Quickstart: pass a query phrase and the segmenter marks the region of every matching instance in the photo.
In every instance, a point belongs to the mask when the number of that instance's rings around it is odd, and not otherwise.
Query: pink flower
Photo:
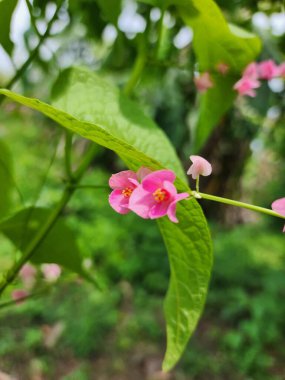
[[[58,265],[53,263],[51,264],[42,264],[41,267],[42,272],[45,278],[48,282],[53,282],[57,280],[60,277],[61,273],[61,267]]]
[[[240,94],[238,95],[249,95],[247,96],[255,97],[256,95],[256,91],[255,93],[254,89],[260,87],[260,83],[258,80],[245,76],[244,76],[237,82],[236,82],[233,88]]]
[[[281,198],[274,201],[271,206],[272,210],[279,214],[283,216],[285,216],[285,198]],[[285,232],[285,226],[284,224],[283,232]]]
[[[285,78],[285,62],[281,64],[277,67],[278,72],[278,76],[280,76],[284,78]]]
[[[109,181],[109,185],[113,190],[109,197],[109,202],[112,208],[116,211],[121,214],[126,214],[130,212],[129,207],[129,203],[130,197],[135,188],[139,185],[139,181],[143,178],[152,171],[149,168],[141,167],[137,173],[130,170],[122,171],[118,173],[112,175]]]
[[[11,296],[14,301],[17,301],[17,303],[20,303],[24,301],[24,300],[29,294],[26,290],[22,289],[16,289],[12,292]]]
[[[259,78],[269,80],[277,76],[278,74],[278,68],[274,61],[272,60],[265,60],[267,61],[260,62],[258,66],[258,70]]]
[[[21,269],[19,273],[19,275],[25,287],[29,289],[32,288],[35,282],[36,270],[34,266],[28,263],[26,263]]]
[[[217,64],[216,68],[219,73],[223,75],[227,74],[227,73],[229,70],[229,65],[226,64],[222,62],[218,64]]]
[[[169,170],[160,170],[151,173],[144,177],[141,184],[133,192],[130,198],[129,205],[129,209],[131,210],[143,218],[148,219],[148,218],[153,219],[159,218],[167,215],[171,221],[177,223],[178,221],[176,217],[176,206],[177,202],[190,196],[187,192],[177,194],[177,190],[173,183],[176,177],[173,171]]]
[[[130,170],[126,170],[112,175],[109,181],[109,185],[113,190],[109,196],[109,202],[112,208],[116,211],[121,214],[126,214],[130,212],[129,207],[129,203],[130,197],[132,193],[139,183],[136,173]]]
[[[258,64],[256,62],[252,62],[244,69],[243,74],[242,76],[245,77],[253,79],[258,79]]]
[[[194,77],[194,82],[198,91],[198,92],[203,93],[207,91],[208,89],[213,87],[213,83],[210,74],[207,72],[205,72],[199,76],[195,78]]]
[[[190,158],[193,164],[190,167],[187,172],[188,175],[192,175],[193,179],[198,179],[196,178],[200,175],[207,176],[211,174],[212,172],[212,167],[210,163],[205,159],[199,156],[195,155],[191,155]]]

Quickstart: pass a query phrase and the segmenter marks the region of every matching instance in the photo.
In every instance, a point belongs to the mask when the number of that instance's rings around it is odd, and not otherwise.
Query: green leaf
[[[12,51],[13,47],[13,43],[10,39],[10,24],[12,16],[18,0],[3,0],[1,1],[0,2],[0,43],[9,55]]]
[[[0,140],[0,218],[6,215],[10,207],[11,203],[11,199],[13,184],[12,177],[13,179],[12,170],[13,172],[12,164],[12,160],[10,152],[8,148],[4,142]]]
[[[236,95],[233,89],[233,81],[231,77],[219,75],[213,75],[213,80],[215,83],[214,87],[208,90],[205,94],[201,95],[199,110],[199,118],[195,130],[194,142],[193,147],[195,151],[199,151],[203,146],[212,130],[219,122],[223,114],[231,107]]]
[[[164,8],[165,6],[165,0],[138,0],[138,2],[147,4],[151,5],[155,7]]]
[[[213,0],[169,0],[169,3],[176,5],[180,14],[186,25],[190,26],[194,30],[193,46],[199,65],[199,72],[209,71],[213,74],[214,84],[215,88],[207,92],[201,96],[201,103],[197,125],[194,145],[194,148],[197,152],[202,147],[212,130],[218,123],[223,115],[231,106],[235,98],[235,94],[232,89],[234,84],[238,79],[242,71],[247,64],[255,59],[259,53],[261,48],[261,42],[259,38],[252,34],[245,31],[237,26],[229,25],[226,21],[220,9]],[[223,77],[216,74],[216,66],[220,63],[224,63],[228,65],[230,69],[226,77]]]
[[[59,219],[43,241],[37,249],[31,260],[34,264],[49,263],[56,263],[66,268],[83,276],[85,276],[84,272],[82,269],[82,259],[79,252],[74,235],[74,232],[65,224],[64,220]],[[21,210],[10,218],[0,223],[0,231],[7,236],[16,247],[22,251],[24,251],[37,233],[41,226],[46,220],[49,217],[51,210],[42,208],[31,208],[33,207]]]
[[[172,146],[163,132],[155,125],[153,121],[144,115],[139,106],[120,93],[116,88],[96,75],[84,69],[74,69],[63,72],[56,84],[53,91],[54,107],[34,99],[30,99],[6,90],[0,90],[1,93],[22,104],[41,112],[68,129],[105,147],[114,151],[124,159],[133,170],[143,165],[153,169],[168,168],[174,170],[179,177],[176,182],[179,191],[190,191],[185,182],[185,175],[180,163]],[[177,216],[180,222],[176,225],[163,218],[159,221],[170,259],[171,273],[170,284],[165,308],[167,327],[167,348],[166,361],[163,366],[166,371],[172,368],[179,359],[196,325],[203,308],[210,276],[212,261],[211,243],[206,221],[201,209],[196,200],[184,201],[178,206]]]
[[[101,10],[102,14],[102,18],[108,22],[112,22],[115,26],[117,23],[118,18],[121,11],[121,0],[96,0]]]
[[[163,364],[163,370],[167,371],[171,369],[179,359],[186,345],[196,326],[202,311],[205,302],[212,265],[211,244],[210,239],[204,239],[207,232],[203,221],[200,214],[200,207],[194,199],[178,205],[178,210],[179,223],[175,224],[164,218],[157,220],[168,251],[171,273],[171,278],[166,298],[164,304],[164,309],[167,326],[167,349]]]

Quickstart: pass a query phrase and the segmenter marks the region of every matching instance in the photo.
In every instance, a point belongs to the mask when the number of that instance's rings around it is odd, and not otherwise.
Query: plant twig
[[[279,214],[272,210],[258,206],[257,206],[242,202],[229,199],[208,194],[194,191],[193,192],[192,190],[191,195],[198,199],[205,199],[214,201],[230,205],[247,209],[257,212],[280,218],[285,220],[285,216]]]
[[[39,246],[46,237],[60,216],[63,210],[73,194],[77,187],[73,187],[68,183],[66,186],[61,198],[57,205],[53,210],[46,221],[41,227],[37,234],[24,251],[21,257],[12,267],[5,276],[3,280],[0,284],[0,296],[10,283],[13,281],[24,264],[32,258],[36,251]],[[89,149],[86,153],[82,162],[80,166],[74,175],[73,180],[73,184],[79,183],[83,175],[87,169],[97,151],[97,146],[94,144],[92,144]]]
[[[62,5],[63,1],[63,0],[58,3],[57,7],[53,16],[50,20],[47,26],[47,28],[44,34],[42,34],[37,45],[23,64],[16,72],[15,74],[8,83],[5,87],[7,89],[11,89],[11,88],[23,74],[30,65],[36,56],[40,48],[43,43],[48,37],[52,26],[57,17],[59,11]],[[0,106],[4,99],[4,98],[3,94],[0,98]]]

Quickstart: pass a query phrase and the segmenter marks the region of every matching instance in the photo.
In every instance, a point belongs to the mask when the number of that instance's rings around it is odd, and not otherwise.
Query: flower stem
[[[128,82],[127,82],[125,87],[123,91],[124,91],[125,95],[130,95],[136,86],[139,81],[144,68],[145,67],[146,59],[144,52],[140,53],[139,53],[136,59],[133,70],[130,77]]]
[[[73,178],[71,158],[72,146],[72,133],[71,133],[68,131],[66,131],[65,134],[65,169],[68,180],[72,181]]]
[[[246,203],[233,200],[226,198],[216,196],[204,193],[193,191],[192,190],[191,195],[198,199],[205,199],[214,201],[234,206],[243,208],[248,209],[252,211],[261,213],[280,218],[285,219],[285,216],[279,214],[272,210],[265,208],[253,205]]]
[[[196,181],[196,192],[199,193],[199,176],[198,174]]]

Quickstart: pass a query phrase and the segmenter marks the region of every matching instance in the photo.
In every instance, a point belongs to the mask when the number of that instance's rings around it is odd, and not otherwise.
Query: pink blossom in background
[[[259,87],[260,87],[260,83],[258,80],[250,78],[251,77],[244,76],[237,82],[235,84],[233,88],[240,94],[238,95],[246,95],[251,97],[255,97],[256,95],[256,91],[253,90]]]
[[[138,178],[136,173],[130,170],[126,170],[112,175],[109,181],[109,185],[113,190],[109,196],[109,202],[112,208],[117,212],[121,214],[126,214],[130,212],[129,207],[129,200],[131,195],[135,188],[139,185]]]
[[[171,221],[177,223],[178,221],[176,217],[176,205],[178,201],[189,197],[189,193],[177,193],[177,190],[173,183],[176,177],[173,171],[169,170],[159,170],[152,173],[143,178],[142,183],[133,192],[130,198],[129,209],[131,210],[143,218],[148,219],[148,218],[153,219],[159,218],[167,215]]]
[[[223,75],[226,75],[228,73],[229,69],[229,65],[226,64],[222,62],[218,64],[217,64],[216,68],[219,73]]]
[[[258,64],[258,70],[259,78],[262,79],[269,80],[277,76],[278,74],[278,68],[274,61],[272,60],[265,60],[267,61],[263,61]]]
[[[285,62],[281,64],[277,67],[278,72],[278,76],[280,76],[284,78],[285,78]]]
[[[285,216],[285,198],[281,198],[274,201],[271,206],[272,210],[279,214],[283,216]],[[284,224],[283,232],[285,232],[285,226]]]
[[[41,266],[41,270],[46,280],[50,282],[54,282],[55,281],[60,277],[61,273],[61,267],[58,265],[53,263],[51,264],[42,264]]]
[[[191,162],[192,160],[192,164],[190,167],[187,172],[188,175],[192,175],[193,179],[198,179],[196,178],[200,175],[207,176],[211,174],[212,172],[212,167],[211,165],[207,160],[200,156],[195,155],[191,155],[190,158]]]
[[[213,82],[209,73],[210,72],[205,72],[199,76],[194,78],[194,82],[198,92],[203,93],[207,91],[208,89],[213,87]]]
[[[11,296],[14,301],[17,301],[17,303],[20,303],[24,301],[24,300],[29,294],[26,290],[22,289],[16,289],[12,292]]]
[[[258,79],[258,64],[256,62],[252,62],[245,68],[243,72],[242,77],[245,77],[253,79]]]
[[[35,282],[36,278],[36,272],[37,272],[36,268],[32,265],[28,263],[26,263],[21,269],[19,273],[19,275],[25,287],[29,289],[32,288]]]

